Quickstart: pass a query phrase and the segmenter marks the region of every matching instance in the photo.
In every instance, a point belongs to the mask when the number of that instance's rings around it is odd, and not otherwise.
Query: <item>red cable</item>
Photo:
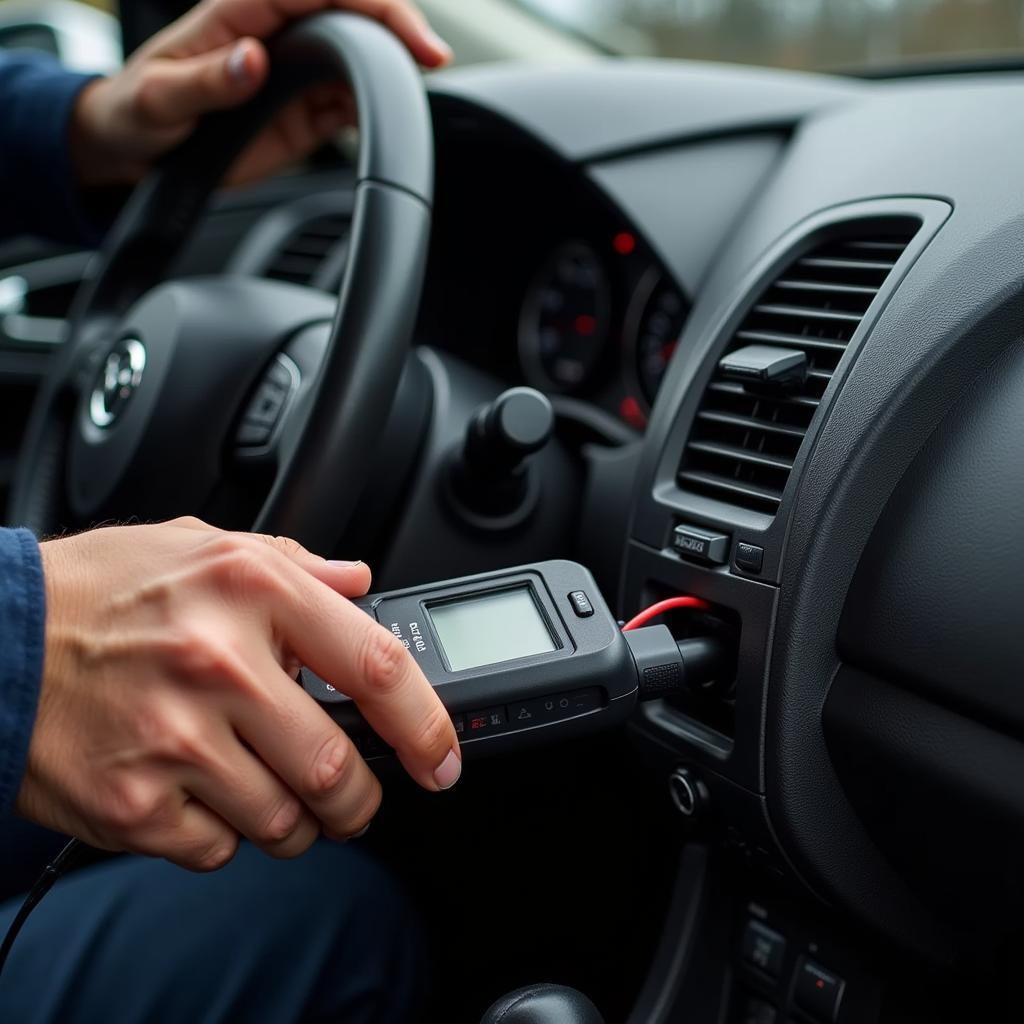
[[[669,598],[658,602],[642,611],[627,622],[622,628],[625,631],[641,627],[653,619],[671,610],[683,608],[692,608],[706,610],[710,607],[708,603],[702,599],[688,595]]]

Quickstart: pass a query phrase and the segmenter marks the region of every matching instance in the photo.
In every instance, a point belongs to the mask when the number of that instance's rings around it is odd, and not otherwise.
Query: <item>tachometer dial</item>
[[[652,405],[669,362],[674,352],[688,312],[688,304],[676,287],[655,268],[651,268],[640,282],[630,303],[626,319],[626,350],[631,370],[641,395],[648,405]]]
[[[584,385],[599,363],[608,337],[610,308],[607,278],[600,259],[591,247],[581,242],[570,242],[560,246],[550,254],[529,286],[521,309],[518,332],[520,357],[524,372],[532,384],[541,388],[570,392]]]

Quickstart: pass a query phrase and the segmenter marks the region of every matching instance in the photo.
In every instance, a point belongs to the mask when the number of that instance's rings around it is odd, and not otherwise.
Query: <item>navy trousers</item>
[[[338,1024],[406,1024],[417,1020],[423,977],[419,935],[411,913],[395,882],[353,843],[344,846],[320,840],[306,855],[291,861],[275,861],[245,843],[227,868],[212,874],[193,874],[160,861],[125,856],[77,871],[59,881],[27,921],[0,980],[0,1020],[9,1024],[135,1024],[249,1022],[276,1024],[304,1021]],[[0,930],[6,931],[21,899],[0,905]]]

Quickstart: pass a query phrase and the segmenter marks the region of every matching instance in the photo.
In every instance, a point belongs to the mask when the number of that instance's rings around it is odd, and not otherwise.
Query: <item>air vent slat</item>
[[[690,441],[687,446],[693,450],[747,464],[774,468],[788,471],[792,469],[792,460],[766,455],[735,447],[714,442],[698,441]]]
[[[853,295],[872,297],[877,293],[877,289],[873,287],[790,278],[784,278],[775,282],[773,287],[777,289],[807,292],[817,292],[826,294]]]
[[[742,330],[737,333],[736,337],[744,341],[758,342],[778,345],[782,347],[800,347],[841,353],[845,351],[846,343],[832,340],[774,331],[750,330]]]
[[[732,352],[751,343],[804,350],[808,361],[806,376],[798,386],[774,387],[728,380],[717,369],[708,384],[685,447],[677,481],[684,490],[742,508],[773,515],[778,511],[788,480],[825,391],[872,302],[918,228],[918,222],[909,218],[892,218],[887,229],[855,232],[857,225],[847,226],[826,242],[800,254],[755,296],[724,352]]]
[[[680,474],[680,481],[692,483],[709,490],[726,492],[734,496],[741,496],[754,499],[759,502],[771,505],[777,508],[781,501],[781,490],[776,491],[715,476],[697,471],[684,470]]]
[[[853,258],[833,257],[812,257],[799,260],[798,265],[802,267],[810,267],[822,269],[883,271],[888,272],[895,266],[895,261],[857,259]]]
[[[270,278],[308,286],[314,283],[320,270],[346,240],[349,229],[349,220],[345,215],[327,214],[309,220],[299,226],[283,241],[264,269],[263,276]]]
[[[804,430],[785,426],[772,422],[755,418],[729,414],[703,408],[698,414],[699,419],[714,423],[745,430],[757,430],[770,434],[802,440],[804,436]]]
[[[810,320],[819,320],[858,324],[863,317],[858,314],[803,306],[776,304],[759,304],[754,307],[754,312],[764,315],[792,317]]]

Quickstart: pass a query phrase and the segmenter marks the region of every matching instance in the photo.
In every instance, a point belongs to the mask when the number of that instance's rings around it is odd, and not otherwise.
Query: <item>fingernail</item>
[[[353,840],[358,839],[366,835],[369,830],[371,823],[368,822],[363,828],[356,833],[352,834],[349,838]]]
[[[246,84],[250,78],[247,63],[247,46],[245,42],[241,42],[234,47],[227,60],[227,70],[230,77],[238,84]]]
[[[461,774],[462,764],[454,749],[448,752],[445,758],[433,773],[435,782],[441,790],[450,789],[458,780]]]
[[[361,560],[328,560],[326,565],[342,568],[353,568],[363,564]]]

